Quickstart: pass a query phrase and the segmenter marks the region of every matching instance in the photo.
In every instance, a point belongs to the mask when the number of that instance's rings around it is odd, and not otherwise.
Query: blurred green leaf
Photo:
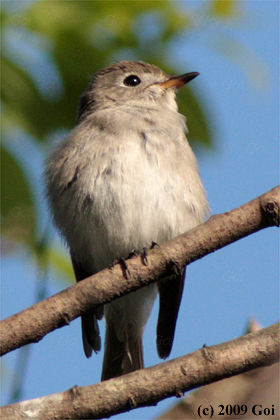
[[[50,247],[48,250],[48,254],[49,264],[51,271],[55,273],[54,276],[57,274],[59,278],[67,281],[67,283],[72,282],[70,283],[75,283],[75,278],[70,258],[66,253],[61,251],[61,249],[53,248],[55,247]]]
[[[15,64],[3,56],[1,65],[2,75],[1,91],[2,101],[4,106],[3,123],[6,129],[14,126],[15,123],[32,135],[40,139],[52,128],[48,123],[47,114],[48,116],[48,105],[45,100],[41,97],[36,87],[34,82],[29,75]]]
[[[223,38],[223,42],[216,42],[215,48],[222,56],[226,56],[230,58],[238,67],[243,70],[249,81],[250,82],[260,89],[268,86],[269,80],[269,68],[266,62],[263,60],[249,48],[245,45],[238,42],[234,39],[228,36]]]
[[[174,2],[164,0],[143,2],[137,0],[129,3],[122,1],[104,1],[85,2],[73,1],[69,2],[61,1],[52,2],[51,8],[48,2],[32,2],[29,6],[18,11],[7,12],[8,8],[1,9],[1,15],[4,39],[17,33],[22,34],[21,44],[24,55],[24,41],[28,52],[29,42],[33,45],[38,45],[38,52],[44,53],[55,69],[54,74],[47,75],[38,55],[30,63],[30,68],[21,61],[19,53],[7,51],[11,43],[4,41],[2,51],[2,81],[1,86],[3,110],[3,125],[6,130],[18,126],[34,137],[35,141],[47,141],[57,131],[72,129],[75,123],[77,106],[80,95],[86,88],[93,73],[119,59],[133,58],[155,64],[169,74],[178,74],[178,69],[168,66],[166,54],[169,45],[182,35],[187,36],[197,19],[194,12],[189,12],[187,8],[179,6]],[[4,200],[4,224],[11,233],[14,226],[15,237],[27,244],[34,243],[36,215],[30,188],[24,176],[24,171],[6,150],[3,155],[6,166],[2,173],[4,187],[2,193]],[[210,146],[212,142],[212,135],[208,118],[208,112],[204,100],[191,84],[180,90],[178,97],[179,111],[186,116],[189,131],[188,138],[190,142]],[[239,16],[240,6],[236,1],[213,1],[203,3],[196,16],[206,11],[214,16],[216,20],[231,19]],[[70,261],[59,263],[61,255],[55,252],[50,255],[53,265],[68,277],[72,271]],[[32,209],[32,217],[21,220],[11,219],[10,211],[18,205]],[[235,42],[226,47],[226,51],[221,49],[222,55],[226,54],[236,60],[240,57],[244,60],[244,55]],[[54,95],[46,95],[46,89],[54,89]],[[57,79],[60,83],[59,94],[55,94],[58,84]],[[198,30],[205,28],[202,24]]]
[[[233,0],[215,0],[211,2],[210,1],[210,6],[213,15],[218,17],[225,18],[231,18],[235,16],[237,12],[238,2]]]
[[[200,143],[207,147],[211,145],[212,141],[212,137],[208,121],[204,112],[197,97],[190,88],[186,88],[184,93],[179,92],[177,96],[178,105],[180,113],[187,117],[187,121],[188,133],[187,137],[190,143]]]
[[[36,214],[33,198],[24,172],[16,160],[3,146],[1,149],[1,170],[2,174],[1,181],[1,193],[2,197],[1,204],[2,228],[2,233],[8,238],[22,243],[31,245],[33,248],[35,241],[35,236]]]
[[[35,42],[37,36],[45,37],[60,74],[63,84],[63,90],[57,100],[47,101],[40,93],[40,84],[45,81],[36,82],[17,64],[6,57],[2,63],[2,76],[3,102],[5,106],[4,124],[9,126],[15,122],[25,130],[39,140],[43,140],[51,133],[60,128],[71,129],[74,125],[79,97],[86,87],[92,74],[111,63],[112,59],[117,53],[129,48],[137,59],[154,63],[163,69],[165,64],[165,44],[181,31],[190,25],[190,20],[187,13],[177,9],[173,2],[163,1],[151,1],[147,2],[137,1],[130,2],[129,9],[126,1],[86,2],[68,2],[58,1],[53,3],[50,9],[48,2],[36,2],[22,13],[21,20],[28,23],[25,28],[33,35]],[[149,29],[140,25],[139,32],[135,29],[143,16],[149,15],[149,13],[155,14],[162,25],[161,31],[154,42],[149,42],[149,38],[143,43],[141,37],[141,32],[146,34]],[[206,119],[200,122],[199,118],[205,115],[201,105],[193,126],[198,125],[193,140],[210,143],[210,136],[201,135],[201,128],[207,124]],[[6,27],[14,22],[12,15],[5,18]],[[185,103],[190,101],[189,95],[186,94]],[[176,69],[171,69],[171,73],[176,73]],[[5,48],[3,54],[5,58]]]

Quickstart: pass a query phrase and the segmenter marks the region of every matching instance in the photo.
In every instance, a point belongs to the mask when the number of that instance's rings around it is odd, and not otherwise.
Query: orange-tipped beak
[[[200,74],[197,72],[191,72],[175,77],[173,77],[169,79],[168,80],[157,84],[158,85],[165,89],[169,88],[170,87],[175,87],[178,89],[180,88],[192,80]]]

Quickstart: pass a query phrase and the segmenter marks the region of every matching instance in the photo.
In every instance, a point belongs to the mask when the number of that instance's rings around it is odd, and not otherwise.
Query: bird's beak
[[[163,82],[158,83],[156,84],[164,89],[166,89],[171,87],[175,87],[177,89],[181,88],[183,86],[192,80],[200,74],[197,72],[191,72],[176,77],[172,77],[169,79]]]

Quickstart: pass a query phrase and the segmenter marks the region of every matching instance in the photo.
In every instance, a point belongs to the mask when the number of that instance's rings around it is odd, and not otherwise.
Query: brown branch
[[[234,210],[220,215],[214,215],[205,223],[149,252],[148,257],[148,265],[143,265],[141,257],[133,258],[126,262],[130,272],[123,272],[119,264],[111,269],[106,269],[73,286],[6,319],[1,322],[1,355],[27,344],[41,340],[46,334],[69,323],[91,307],[101,305],[127,293],[142,287],[157,280],[167,274],[172,274],[194,261],[229,244],[264,228],[271,226],[279,226],[279,213],[280,201],[279,197],[280,187],[277,187]]]
[[[255,418],[264,420],[269,417],[263,413],[256,417],[256,409],[260,408],[258,404],[261,404],[263,408],[268,407],[272,408],[269,418],[280,419],[280,415],[279,406],[280,366],[279,362],[269,366],[259,367],[250,371],[203,386],[181,398],[165,411],[160,414],[157,420],[199,420],[208,416],[199,416],[198,408],[201,404],[206,409],[212,406],[214,413],[211,419],[244,420],[244,418],[251,419]],[[247,326],[247,333],[260,331],[262,327],[256,319],[250,319]]]
[[[185,391],[207,384],[260,367],[270,365],[279,360],[280,339],[279,334],[279,323],[274,325],[260,331],[249,334],[222,344],[203,348],[187,355],[150,368],[137,371],[130,374],[91,386],[81,387],[74,386],[70,390],[36,399],[6,406],[0,412],[1,419],[38,419],[42,420],[57,419],[99,419],[140,407],[155,404],[159,401],[172,396],[182,396]]]

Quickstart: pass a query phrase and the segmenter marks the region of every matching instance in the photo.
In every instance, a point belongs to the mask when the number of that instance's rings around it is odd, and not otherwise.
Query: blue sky
[[[176,64],[181,72],[200,71],[200,76],[193,82],[193,87],[206,103],[215,143],[212,150],[197,148],[196,153],[212,213],[222,213],[245,203],[279,184],[279,43],[279,6],[277,1],[249,1],[239,3],[244,16],[230,27],[210,20],[204,14],[187,38],[183,35],[168,48],[169,61]],[[185,288],[171,357],[175,358],[200,348],[203,344],[212,345],[237,337],[243,333],[249,317],[255,317],[265,327],[279,320],[279,234],[277,228],[269,228],[228,246],[188,266]],[[103,353],[102,352],[88,360],[83,356],[79,319],[72,322],[70,326],[54,331],[37,344],[32,346],[24,388],[24,399],[29,399],[65,390],[76,384],[81,386],[99,382]],[[23,250],[15,256],[2,259],[2,318],[11,315],[33,304],[35,290],[36,268]],[[155,343],[155,333],[158,308],[156,304],[146,329],[144,339],[144,356],[147,367],[159,363]],[[176,402],[176,398],[166,400],[153,407],[139,409],[115,417],[121,419],[136,419],[153,418]],[[220,39],[232,38],[247,47],[242,60],[236,63],[236,56],[233,51],[231,59],[216,47]],[[4,357],[4,380],[2,404],[6,404],[10,388],[10,379],[18,352],[14,351]],[[40,180],[41,162],[40,152],[26,145],[33,151],[24,156],[33,176]],[[48,284],[48,295],[55,293],[65,286],[51,275]],[[178,2],[179,7],[198,8],[203,2]],[[38,181],[37,190],[43,189],[43,185]],[[104,323],[102,323],[102,333],[104,338]],[[231,53],[230,44],[226,54]]]

